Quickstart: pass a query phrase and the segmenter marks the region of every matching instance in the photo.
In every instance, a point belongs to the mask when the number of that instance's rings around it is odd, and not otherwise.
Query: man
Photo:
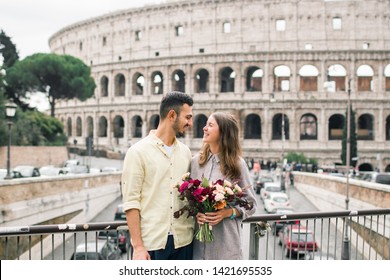
[[[188,147],[179,141],[175,136],[184,136],[185,131],[192,126],[192,110],[193,100],[189,95],[179,92],[172,92],[164,96],[160,105],[160,121],[156,131],[151,131],[148,136],[135,144],[127,151],[124,163],[122,178],[123,209],[126,213],[127,222],[132,240],[133,252],[132,260],[192,259],[192,245],[194,222],[192,217],[188,218],[184,215],[178,219],[174,218],[173,213],[183,207],[184,202],[179,200],[177,189],[173,187],[181,181],[183,174],[189,171],[191,159],[191,153]]]

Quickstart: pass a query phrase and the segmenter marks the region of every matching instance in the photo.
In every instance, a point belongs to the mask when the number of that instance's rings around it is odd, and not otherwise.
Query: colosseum
[[[162,94],[174,90],[190,93],[195,100],[193,127],[183,140],[195,154],[200,149],[204,126],[208,116],[215,111],[225,111],[234,114],[239,120],[244,157],[257,159],[265,162],[278,161],[289,152],[303,153],[306,157],[317,159],[320,165],[331,165],[340,162],[342,135],[349,100],[355,114],[358,149],[357,164],[360,170],[373,170],[390,171],[390,1],[383,0],[188,0],[184,1],[166,1],[162,3],[118,11],[75,23],[60,30],[51,36],[49,43],[52,53],[73,55],[91,66],[93,77],[97,86],[94,97],[83,102],[76,100],[63,101],[57,104],[56,115],[63,123],[71,145],[85,146],[87,136],[93,139],[94,148],[125,152],[129,146],[148,134],[149,130],[156,128],[159,122],[158,109]]]

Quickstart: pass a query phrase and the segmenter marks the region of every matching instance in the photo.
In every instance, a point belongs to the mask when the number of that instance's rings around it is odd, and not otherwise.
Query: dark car
[[[128,244],[129,244],[129,240],[127,231],[121,230],[111,230],[109,231],[100,231],[98,234],[98,239],[101,239],[106,240],[118,246],[122,253],[123,253],[127,252]]]
[[[266,176],[262,176],[256,181],[256,185],[255,188],[256,194],[260,194],[261,188],[263,188],[265,182],[274,182],[273,178],[271,177]]]
[[[312,232],[305,227],[300,225],[287,225],[278,233],[279,239],[279,245],[282,245],[284,254],[286,257],[290,258],[294,255],[305,255],[309,253],[318,251],[318,246],[315,240]]]
[[[77,246],[76,251],[72,255],[70,259],[73,260],[117,260],[121,259],[121,252],[118,248],[114,243],[103,240],[99,240],[95,241],[87,242],[85,245],[84,243]]]
[[[277,236],[280,230],[282,230],[285,225],[294,224],[300,224],[300,221],[298,220],[278,220],[272,223],[272,231],[275,236]],[[277,209],[275,213],[276,214],[281,215],[279,216],[283,217],[283,215],[295,213],[294,212],[292,209]]]

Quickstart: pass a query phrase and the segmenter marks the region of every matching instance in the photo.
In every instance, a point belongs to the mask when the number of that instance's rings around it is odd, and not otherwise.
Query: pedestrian
[[[244,196],[248,201],[253,203],[253,208],[248,210],[241,206],[237,205],[233,207],[226,207],[215,212],[197,214],[197,221],[199,224],[208,223],[212,228],[214,237],[214,241],[206,243],[202,243],[198,240],[194,240],[194,259],[243,259],[241,239],[242,229],[242,220],[247,218],[256,212],[256,201],[253,189],[250,174],[246,162],[241,156],[241,148],[239,142],[239,133],[238,122],[232,115],[225,113],[218,112],[212,114],[209,118],[204,128],[203,145],[200,153],[193,158],[191,165],[191,174],[192,178],[200,178],[204,176],[211,182],[221,179],[225,179],[231,182],[238,181],[238,185],[244,190]]]
[[[183,207],[184,201],[179,200],[177,191],[174,187],[181,179],[183,174],[189,171],[192,156],[188,147],[178,140],[176,136],[184,136],[185,131],[192,126],[192,110],[193,100],[189,95],[174,91],[163,97],[160,106],[160,121],[156,130],[150,131],[149,135],[130,147],[125,155],[122,177],[123,209],[126,214],[127,223],[129,228],[133,250],[132,260],[192,259],[192,243],[194,227],[194,217],[183,216],[178,219],[174,218],[173,213]]]

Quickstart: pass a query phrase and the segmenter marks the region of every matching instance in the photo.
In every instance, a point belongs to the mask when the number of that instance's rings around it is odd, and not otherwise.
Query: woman
[[[198,224],[209,223],[212,227],[214,238],[212,242],[204,243],[194,240],[193,248],[194,252],[193,259],[243,259],[241,240],[241,221],[252,215],[256,210],[256,202],[251,183],[250,174],[246,162],[241,156],[241,149],[239,143],[239,133],[238,124],[236,120],[232,115],[220,112],[216,112],[210,116],[204,128],[203,145],[201,152],[192,159],[191,168],[191,178],[198,178],[206,177],[209,181],[213,182],[219,179],[226,179],[232,182],[238,181],[238,185],[244,189],[245,195],[247,200],[253,203],[253,207],[250,211],[238,206],[224,208],[215,212],[205,213],[198,213],[197,218]]]

